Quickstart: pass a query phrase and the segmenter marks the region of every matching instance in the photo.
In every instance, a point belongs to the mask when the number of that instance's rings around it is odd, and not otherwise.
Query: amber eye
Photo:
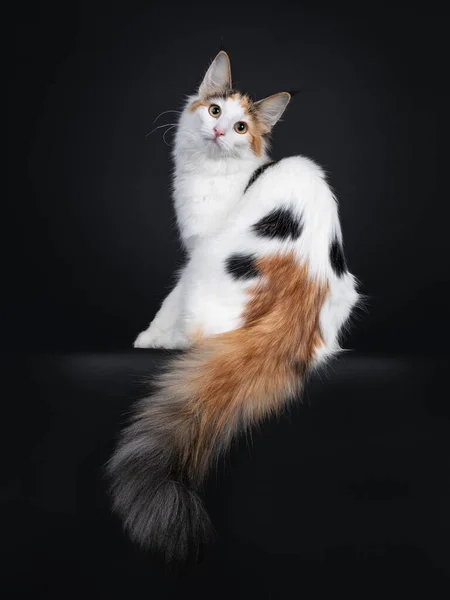
[[[246,123],[244,122],[237,122],[234,126],[235,131],[240,134],[242,134],[246,133],[248,128]]]
[[[221,112],[221,108],[217,105],[214,104],[209,107],[209,114],[214,117],[217,118],[220,116]]]

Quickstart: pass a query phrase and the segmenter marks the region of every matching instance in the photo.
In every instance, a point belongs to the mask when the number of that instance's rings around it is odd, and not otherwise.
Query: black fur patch
[[[342,276],[347,270],[347,266],[342,244],[335,238],[331,244],[329,253],[330,261],[332,267],[335,273],[338,277]]]
[[[255,224],[254,224],[252,228],[255,233],[260,236],[263,237],[284,239],[291,238],[295,240],[299,238],[302,232],[302,225],[296,217],[292,213],[290,209],[284,208],[278,208],[280,209],[275,209]]]
[[[277,161],[274,161],[270,162],[260,166],[259,168],[255,170],[250,179],[244,191],[244,193],[246,193],[250,187],[250,186],[254,184],[257,179],[270,167],[276,164]]]
[[[253,255],[236,254],[236,253],[227,258],[226,263],[226,271],[235,279],[250,279],[259,275],[259,272]]]

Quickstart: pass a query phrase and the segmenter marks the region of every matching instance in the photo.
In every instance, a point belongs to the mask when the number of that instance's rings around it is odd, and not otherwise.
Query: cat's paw
[[[133,346],[136,348],[154,348],[177,349],[181,349],[185,348],[189,345],[188,342],[183,335],[177,332],[154,329],[149,329],[140,333],[134,342]]]
[[[133,347],[136,348],[147,348],[151,347],[152,341],[152,336],[149,336],[147,331],[142,331],[137,337],[133,343]]]
[[[145,330],[139,334],[134,342],[133,346],[136,348],[156,348],[164,346],[165,337],[163,331]]]

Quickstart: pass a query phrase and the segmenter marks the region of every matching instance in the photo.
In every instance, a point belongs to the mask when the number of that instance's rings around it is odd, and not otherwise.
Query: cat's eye
[[[209,114],[215,118],[217,118],[219,117],[221,113],[221,109],[218,105],[212,104],[209,108]]]
[[[248,128],[246,123],[244,122],[237,122],[234,126],[235,131],[240,134],[242,134],[246,133]]]

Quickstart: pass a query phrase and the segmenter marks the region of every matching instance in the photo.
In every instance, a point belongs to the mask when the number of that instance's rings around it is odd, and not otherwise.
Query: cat
[[[174,195],[181,236],[189,257],[177,284],[149,329],[147,343],[152,346],[160,340],[184,350],[171,360],[149,397],[137,403],[132,421],[124,430],[108,465],[114,508],[132,539],[143,547],[158,552],[166,561],[183,560],[210,539],[211,523],[198,493],[209,470],[237,435],[281,409],[298,394],[306,375],[340,350],[339,335],[358,299],[356,280],[348,270],[344,255],[337,203],[321,168],[309,159],[297,156],[271,162],[268,155],[268,136],[288,104],[291,95],[283,91],[257,103],[232,89],[229,57],[222,51],[210,66],[196,95],[188,99],[176,133]]]
[[[181,115],[176,132],[173,155],[174,167],[173,195],[178,227],[182,243],[188,255],[201,240],[214,235],[223,228],[232,210],[242,199],[244,190],[254,172],[269,162],[268,151],[269,133],[284,111],[291,97],[289,93],[283,92],[255,103],[247,96],[233,91],[229,57],[223,50],[216,57],[207,71],[196,95],[188,97]],[[190,343],[183,331],[181,309],[182,302],[181,285],[177,284],[168,296],[148,329],[139,334],[133,345],[139,348],[159,347],[170,348],[186,348]],[[219,114],[211,115],[209,98],[216,98]],[[243,123],[248,127],[247,131],[237,132],[235,128],[237,123]]]

